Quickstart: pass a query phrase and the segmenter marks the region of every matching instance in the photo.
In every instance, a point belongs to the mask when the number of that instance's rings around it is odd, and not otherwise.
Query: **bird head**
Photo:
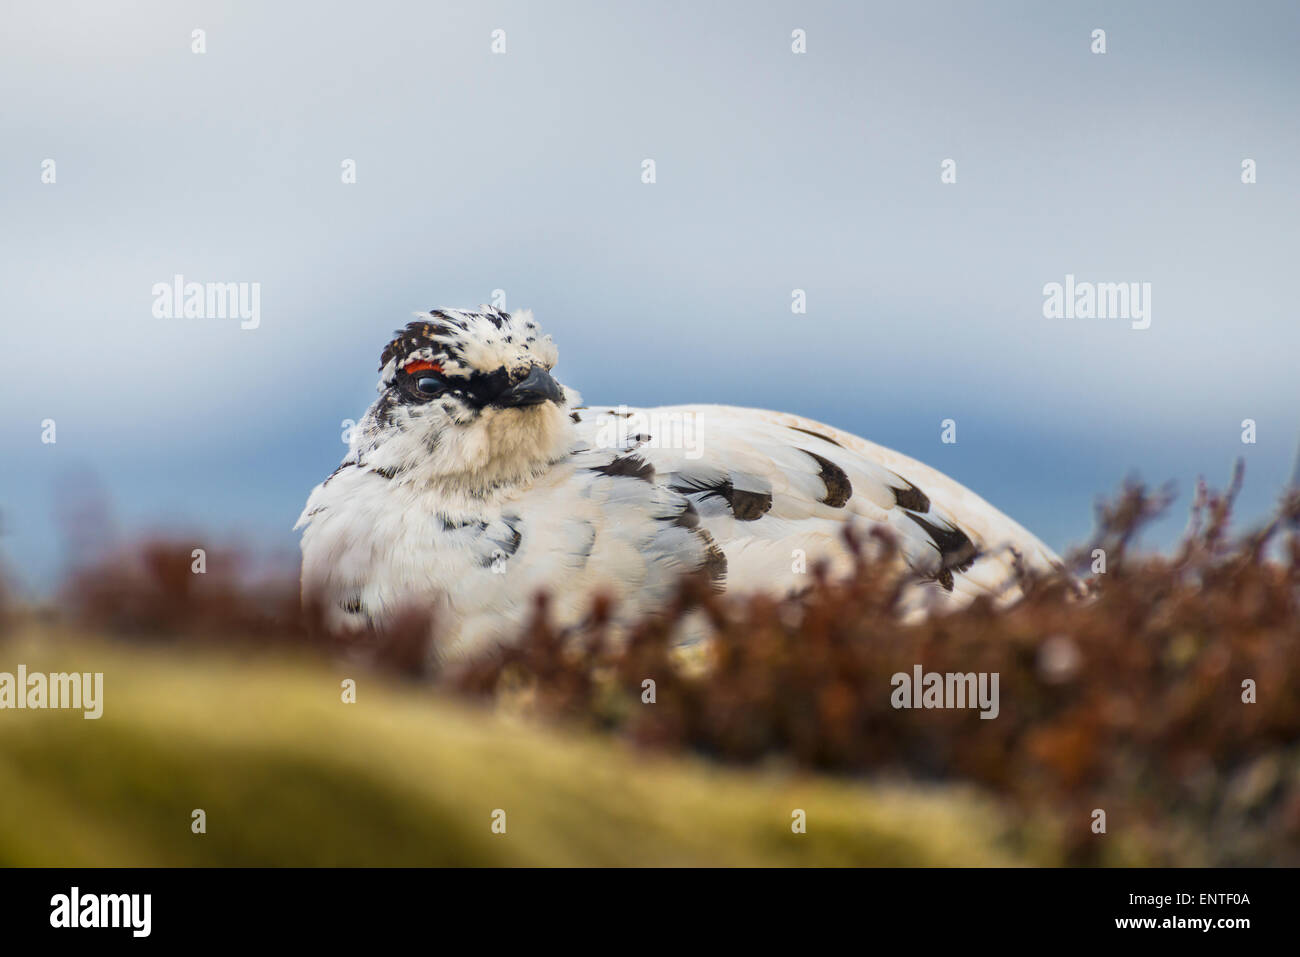
[[[420,318],[398,331],[381,353],[378,397],[354,432],[352,452],[371,467],[453,487],[472,494],[529,479],[565,455],[573,439],[568,407],[581,402],[576,393],[559,384],[550,374],[559,356],[550,336],[544,336],[529,311],[506,312],[488,306],[475,311],[445,309],[416,314]]]

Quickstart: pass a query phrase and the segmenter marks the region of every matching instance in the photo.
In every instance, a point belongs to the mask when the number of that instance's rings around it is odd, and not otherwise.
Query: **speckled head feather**
[[[413,354],[421,350],[441,350],[440,340],[445,340],[453,334],[451,327],[427,320],[418,320],[407,324],[406,328],[394,331],[394,337],[383,349],[378,369],[381,373],[389,362],[396,359],[399,368],[404,366]]]
[[[538,364],[549,370],[556,364],[558,354],[550,336],[541,335],[539,327],[528,309],[510,313],[488,306],[482,306],[477,310],[436,309],[417,314],[418,318],[394,334],[394,338],[384,347],[379,368],[386,381],[391,381],[398,371],[417,361],[437,362],[451,374],[489,373],[500,368],[512,372]]]

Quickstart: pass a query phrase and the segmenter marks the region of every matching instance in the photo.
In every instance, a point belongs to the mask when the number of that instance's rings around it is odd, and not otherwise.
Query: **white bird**
[[[311,493],[300,519],[303,600],[319,604],[332,627],[348,630],[385,626],[414,607],[434,614],[438,660],[465,660],[488,652],[518,636],[538,591],[548,592],[557,625],[574,625],[588,612],[595,592],[609,593],[621,621],[660,609],[683,573],[702,570],[728,591],[794,593],[808,586],[807,570],[823,559],[836,574],[852,564],[842,530],[887,528],[917,580],[906,600],[912,613],[962,604],[981,592],[1005,603],[1019,597],[1018,569],[1059,570],[1059,558],[1033,535],[963,486],[914,459],[826,425],[790,414],[714,405],[651,408],[589,407],[550,375],[559,354],[529,313],[481,309],[422,312],[383,349],[378,398],[358,424],[343,463]]]

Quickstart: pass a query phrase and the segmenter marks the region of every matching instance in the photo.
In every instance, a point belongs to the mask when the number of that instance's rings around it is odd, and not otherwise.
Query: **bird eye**
[[[416,388],[421,394],[428,395],[435,395],[444,388],[446,384],[444,380],[432,375],[425,374],[419,376],[416,380]]]
[[[424,397],[433,397],[441,394],[447,389],[449,384],[443,376],[443,369],[441,365],[434,362],[420,360],[408,364],[404,370],[406,374],[405,380],[405,388],[409,391]]]

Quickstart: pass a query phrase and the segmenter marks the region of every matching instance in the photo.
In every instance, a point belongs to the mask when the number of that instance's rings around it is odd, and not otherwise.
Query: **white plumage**
[[[409,608],[433,611],[442,659],[479,655],[518,634],[537,591],[547,591],[559,624],[579,622],[597,589],[612,595],[619,617],[628,620],[661,607],[683,572],[702,569],[727,590],[790,593],[806,588],[813,563],[824,558],[842,572],[850,561],[842,533],[848,523],[865,533],[875,526],[888,527],[918,580],[906,595],[907,610],[917,613],[985,593],[1007,602],[1019,596],[1015,564],[1042,572],[1060,566],[1059,559],[1030,533],[963,486],[916,460],[825,425],[789,414],[713,405],[636,409],[582,406],[577,394],[550,378],[557,351],[526,310],[512,314],[484,307],[478,311],[440,310],[421,315],[383,350],[378,399],[359,423],[343,465],[313,491],[301,516],[304,600],[318,602],[335,628],[381,626]]]

